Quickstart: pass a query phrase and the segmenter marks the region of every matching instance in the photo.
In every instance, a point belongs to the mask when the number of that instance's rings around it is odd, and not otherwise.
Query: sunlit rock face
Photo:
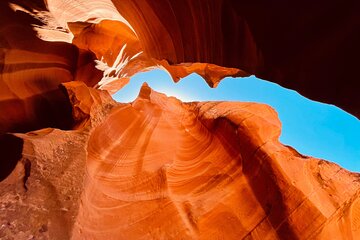
[[[254,74],[259,77],[298,91],[302,94],[315,100],[334,104],[359,117],[360,104],[358,98],[359,81],[355,81],[357,74],[357,59],[360,53],[358,28],[360,4],[356,1],[349,1],[346,5],[341,0],[308,2],[301,1],[290,3],[279,1],[270,5],[259,0],[249,2],[240,0],[191,1],[187,0],[179,1],[93,0],[89,1],[79,0],[15,1],[1,1],[1,63],[8,76],[3,76],[7,94],[12,91],[12,82],[42,80],[41,84],[35,83],[34,88],[16,97],[8,95],[6,100],[27,107],[22,107],[26,113],[34,111],[39,100],[29,103],[28,99],[35,95],[42,99],[44,92],[53,90],[58,83],[74,80],[86,81],[90,87],[100,83],[100,87],[113,93],[125,85],[135,73],[158,67],[166,69],[176,81],[193,72],[200,74],[210,86],[216,86],[223,77],[230,76],[247,76]],[[104,70],[106,64],[110,70],[108,74],[103,74],[94,67],[95,58],[102,63],[98,68]],[[31,124],[40,120],[23,114]],[[46,74],[45,68],[56,74]],[[50,122],[55,122],[58,116],[53,116]],[[13,113],[12,120],[20,117]],[[6,107],[12,104],[6,102]]]
[[[226,76],[247,76],[252,74],[294,89],[314,99],[336,104],[359,117],[358,87],[356,59],[359,55],[359,35],[357,31],[359,4],[339,2],[294,3],[276,2],[270,6],[260,1],[247,2],[236,0],[195,1],[75,0],[21,1],[0,1],[0,239],[356,239],[360,234],[359,175],[347,171],[334,164],[302,155],[278,142],[281,125],[274,110],[265,105],[252,103],[210,102],[184,103],[143,86],[136,101],[128,104],[116,103],[110,95],[125,86],[134,74],[156,68],[166,69],[175,81],[196,72],[213,88]]]
[[[187,0],[180,1],[162,0],[157,1],[113,0],[114,5],[136,31],[144,48],[151,57],[158,59],[165,59],[174,64],[185,62],[194,62],[211,63],[225,67],[238,69],[295,90],[307,97],[320,101],[334,104],[359,117],[360,113],[360,103],[357,99],[360,82],[356,81],[358,73],[358,64],[360,32],[358,30],[360,5],[358,1],[349,1],[345,3],[341,0],[329,1],[324,0],[316,1],[280,1],[270,2],[259,0],[250,1],[240,0],[216,0],[212,1],[202,0],[197,1]]]
[[[95,69],[94,54],[84,51],[69,43],[63,42],[50,42],[42,40],[36,36],[36,33],[29,24],[39,24],[39,20],[34,19],[29,15],[21,11],[13,12],[6,1],[1,1],[0,6],[0,132],[25,132],[46,127],[55,127],[63,129],[71,129],[72,125],[71,114],[71,107],[64,93],[59,88],[60,83],[76,80],[85,81],[89,86],[93,86],[98,82],[101,72]]]
[[[24,134],[14,134],[11,138],[15,167],[0,184],[1,222],[0,237],[7,239],[27,239],[32,236],[36,239],[289,239],[332,239],[334,235],[341,239],[356,239],[359,233],[358,217],[360,176],[349,172],[332,163],[300,155],[293,149],[278,142],[281,126],[274,109],[262,104],[230,102],[201,102],[185,103],[152,90],[145,84],[134,102],[127,104],[115,103],[106,92],[89,88],[79,81],[63,85],[70,98],[79,129],[68,131],[53,129],[45,129]]]
[[[210,102],[196,103],[183,103],[178,100],[153,91],[149,87],[144,85],[137,99],[130,104],[123,104],[113,109],[104,122],[94,129],[88,143],[87,174],[79,212],[73,232],[73,237],[77,239],[238,239],[246,238],[253,239],[304,239],[315,238],[326,239],[336,235],[345,238],[355,237],[357,233],[357,194],[360,183],[359,175],[350,173],[333,164],[324,161],[302,156],[294,150],[279,143],[280,123],[273,109],[267,106],[252,103]]]

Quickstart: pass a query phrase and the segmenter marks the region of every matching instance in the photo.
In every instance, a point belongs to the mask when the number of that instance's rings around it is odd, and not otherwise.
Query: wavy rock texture
[[[48,6],[57,5],[66,6],[64,13],[59,16],[59,10],[51,10],[58,21],[63,22],[63,16],[69,13],[74,13],[68,21],[83,21],[89,14],[85,9],[91,13],[91,23],[96,19],[105,19],[101,12],[116,16],[120,14],[135,33],[147,60],[147,67],[154,66],[152,61],[166,68],[176,80],[183,76],[184,71],[181,67],[183,63],[201,63],[205,65],[196,70],[185,68],[185,72],[190,71],[202,73],[206,71],[206,63],[231,69],[232,72],[224,74],[224,68],[221,75],[213,79],[207,74],[202,74],[210,86],[215,86],[224,76],[243,76],[254,74],[259,77],[298,91],[302,94],[315,100],[334,104],[359,117],[360,104],[357,100],[359,82],[352,79],[357,75],[357,59],[360,49],[357,43],[360,36],[358,29],[360,4],[356,1],[349,1],[345,4],[339,0],[330,2],[323,0],[314,2],[308,1],[300,1],[290,2],[278,1],[270,5],[260,0],[249,2],[240,0],[191,1],[187,0],[181,1],[160,0],[155,2],[147,0],[143,1],[128,0],[120,1],[97,1],[89,6],[82,1],[65,1],[50,0]],[[167,65],[180,67],[179,71],[165,66]],[[94,6],[98,7],[98,14],[93,10]]]
[[[12,22],[11,27],[5,27],[2,33],[5,37],[0,43],[6,50],[9,43],[22,46],[31,52],[44,52],[56,55],[49,65],[62,64],[59,74],[49,76],[51,83],[45,82],[52,91],[59,82],[72,80],[76,71],[75,80],[83,80],[93,87],[101,78],[101,73],[94,69],[94,54],[111,66],[126,42],[127,45],[123,55],[130,58],[141,52],[139,56],[121,69],[121,74],[109,74],[115,81],[102,88],[113,92],[121,88],[134,73],[157,67],[166,68],[176,81],[193,72],[202,75],[210,86],[216,86],[224,76],[247,76],[253,74],[259,77],[296,90],[300,93],[315,100],[334,104],[359,117],[360,104],[357,99],[359,86],[359,82],[355,81],[357,74],[357,57],[360,53],[360,48],[357,43],[360,37],[358,29],[360,4],[356,1],[349,0],[346,4],[339,0],[331,1],[297,1],[290,3],[279,1],[270,5],[260,0],[250,2],[239,0],[191,1],[187,0],[179,1],[161,0],[157,1],[113,0],[93,0],[89,1],[77,0],[38,0],[30,2],[15,0],[11,7],[16,10],[16,14],[11,10],[6,1],[1,3],[2,25],[7,26]],[[65,45],[72,40],[76,46],[80,47],[80,63],[74,63],[78,55],[74,46]],[[41,57],[31,53],[26,57],[26,65],[29,66],[29,59]],[[36,34],[47,42],[32,40]],[[33,73],[32,77],[44,79],[43,75]],[[22,99],[10,98],[10,101],[27,102]],[[30,24],[35,25],[36,33],[30,28]],[[14,75],[17,80],[10,80],[17,83],[19,76]],[[23,74],[22,77],[28,78],[28,74]],[[34,111],[33,107],[25,112]],[[27,44],[22,40],[25,36]],[[9,49],[21,48],[13,46]]]
[[[221,67],[214,64],[202,63],[191,63],[171,64],[163,58],[157,59],[149,55],[144,48],[142,43],[132,29],[122,22],[110,20],[103,20],[98,23],[92,23],[76,22],[68,24],[71,31],[74,35],[73,43],[80,48],[88,50],[96,54],[97,58],[100,59],[109,66],[115,67],[120,66],[118,74],[113,74],[112,82],[107,81],[99,83],[101,89],[105,89],[112,93],[116,92],[129,82],[130,77],[139,72],[146,71],[155,68],[161,68],[169,72],[169,73],[176,82],[190,74],[195,72],[204,78],[209,85],[213,87],[217,85],[223,77],[232,76],[247,76],[250,74],[235,68],[231,68]],[[123,62],[123,66],[117,63],[119,56]]]
[[[358,44],[360,37],[359,27],[360,19],[359,15],[360,7],[360,2],[350,0],[345,2],[340,0],[330,1],[323,0],[317,1],[277,1],[269,3],[261,0],[250,1],[238,0],[216,0],[212,1],[202,0],[197,1],[187,0],[180,1],[164,0],[157,1],[113,0],[114,4],[122,15],[134,29],[149,56],[156,59],[165,59],[174,64],[185,62],[195,62],[210,63],[220,66],[238,69],[295,90],[307,97],[320,101],[334,104],[359,117],[360,113],[360,103],[357,99],[360,84],[357,80],[358,59],[360,48]]]
[[[72,238],[72,230],[77,216],[80,203],[80,197],[84,188],[84,181],[86,170],[87,144],[91,129],[101,122],[111,109],[116,104],[107,92],[103,92],[89,88],[83,82],[72,82],[64,84],[64,89],[71,102],[77,130],[66,131],[50,128],[29,132],[25,134],[12,134],[0,135],[0,151],[4,153],[0,159],[1,166],[0,177],[0,239],[10,240],[17,239],[56,239],[63,240]]]
[[[143,86],[138,98],[130,104],[115,103],[109,94],[122,88],[135,73],[158,67],[167,70],[176,81],[194,71],[202,76],[210,86],[216,86],[224,76],[247,76],[252,74],[294,89],[311,98],[335,104],[359,117],[360,103],[357,99],[359,82],[353,80],[357,75],[359,3],[349,0],[347,4],[339,1],[293,2],[276,1],[270,5],[258,0],[249,3],[241,0],[190,1],[80,0],[29,0],[0,1],[0,239],[358,239],[360,235],[359,175],[347,171],[332,163],[304,156],[278,142],[281,126],[274,110],[267,106],[253,103],[203,102],[184,103],[151,90],[147,85]]]
[[[356,239],[359,234],[358,224],[360,175],[349,172],[332,163],[300,155],[293,149],[278,142],[281,125],[274,110],[265,105],[253,103],[215,102],[203,102],[183,103],[176,99],[153,91],[147,85],[143,86],[138,98],[130,104],[115,103],[106,92],[90,89],[80,82],[73,82],[64,85],[80,125],[78,130],[67,131],[48,129],[13,136],[14,159],[18,161],[15,168],[0,184],[1,219],[0,237],[7,239],[66,239],[299,239],[350,239]]]
[[[30,24],[40,24],[39,20],[35,19],[21,11],[13,12],[5,1],[0,2],[0,132],[25,132],[46,127],[55,127],[63,129],[72,129],[71,111],[71,107],[64,93],[59,90],[59,84],[66,82],[76,80],[84,81],[90,86],[95,85],[101,77],[101,72],[95,69],[94,56],[92,53],[81,50],[71,44],[63,42],[49,42],[39,39]]]
[[[115,107],[104,122],[94,129],[88,144],[87,177],[77,220],[73,233],[75,239],[179,239],[310,239],[328,239],[335,235],[345,239],[357,236],[357,203],[360,183],[359,175],[350,173],[333,164],[321,160],[302,156],[294,150],[279,143],[280,123],[274,111],[268,106],[250,103],[212,102],[184,104],[177,100],[155,92],[144,85],[138,98],[133,103]]]

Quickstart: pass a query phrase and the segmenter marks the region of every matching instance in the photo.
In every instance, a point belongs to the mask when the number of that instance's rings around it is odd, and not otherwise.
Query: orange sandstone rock
[[[268,4],[258,0],[249,2],[236,0],[192,1],[186,0],[178,1],[160,0],[156,1],[114,0],[51,0],[45,1],[38,0],[30,2],[18,1],[10,4],[6,1],[1,3],[1,18],[3,27],[0,48],[20,49],[37,53],[37,44],[43,52],[55,54],[49,58],[57,57],[64,58],[50,61],[51,66],[53,62],[64,64],[59,70],[58,74],[49,76],[51,82],[42,85],[50,85],[52,90],[57,83],[72,80],[75,72],[75,80],[85,81],[89,86],[93,86],[100,81],[103,89],[113,92],[124,86],[134,73],[157,67],[166,68],[176,81],[192,72],[200,73],[211,86],[216,86],[223,76],[246,76],[254,74],[259,77],[285,86],[315,100],[335,104],[358,117],[360,106],[357,100],[359,83],[355,81],[357,73],[357,57],[360,51],[357,43],[360,35],[357,31],[359,4],[353,1],[346,4],[339,0],[330,3],[324,0],[309,3],[298,1],[291,4],[280,1],[272,4],[270,12]],[[94,54],[110,66],[123,47],[127,44],[124,53],[127,57],[139,57],[127,62],[118,74],[110,73],[101,83],[101,73],[94,68]],[[71,42],[81,48],[79,56],[75,48],[68,46]],[[35,34],[46,42],[33,39]],[[17,82],[21,76],[17,75],[12,81]],[[11,101],[28,102],[23,100],[11,99]],[[43,79],[35,73],[35,79]],[[25,111],[32,112],[36,106]],[[28,69],[35,70],[26,63]],[[80,63],[75,63],[76,59],[80,59]],[[115,81],[104,81],[109,78]],[[23,42],[24,37],[29,44]],[[34,85],[39,85],[28,79]]]
[[[270,4],[266,1],[256,0],[250,2],[242,0],[215,0],[211,1],[203,0],[196,1],[188,0],[175,1],[169,0],[160,0],[156,1],[148,0],[141,1],[135,0],[112,0],[113,3],[121,14],[135,30],[144,49],[150,57],[160,60],[167,59],[171,64],[192,63],[209,63],[228,68],[235,68],[263,79],[277,83],[285,87],[296,90],[301,94],[314,100],[334,104],[353,114],[359,118],[360,114],[360,102],[357,100],[360,84],[357,80],[358,70],[358,57],[360,53],[360,48],[357,43],[360,38],[360,34],[358,30],[360,3],[356,1],[349,1],[345,4],[342,0],[328,1],[324,0],[316,1],[277,1]]]
[[[347,172],[336,165],[325,161],[303,156],[291,148],[279,143],[280,123],[273,109],[262,104],[224,102],[182,103],[178,100],[153,91],[145,84],[138,97],[133,103],[116,107],[102,124],[95,128],[89,140],[86,181],[78,216],[73,233],[75,239],[91,238],[98,239],[232,239],[307,239],[311,238],[324,239],[336,235],[344,239],[358,236],[356,224],[350,212],[356,211],[359,188],[359,175]]]
[[[35,24],[36,20],[25,14],[20,11],[14,12],[12,11],[5,0],[0,3],[0,133],[7,132],[25,132],[46,127],[55,127],[63,129],[72,129],[71,108],[64,93],[59,90],[59,85],[62,83],[75,80],[82,80],[90,86],[95,85],[101,78],[99,70],[95,69],[94,55],[92,53],[83,51],[71,44],[63,42],[49,42],[39,39],[30,24]],[[86,72],[86,76],[80,74]]]
[[[77,0],[0,1],[0,239],[357,239],[360,234],[359,176],[326,161],[304,156],[278,142],[281,125],[273,109],[262,104],[221,102],[186,103],[153,91],[145,84],[137,99],[131,104],[115,103],[109,94],[121,89],[135,73],[158,67],[166,69],[176,81],[194,72],[202,76],[210,86],[215,87],[223,77],[255,75],[296,90],[314,99],[336,104],[359,117],[358,81],[353,81],[357,75],[359,4],[354,2],[326,1],[285,3],[281,1],[269,5],[259,1],[248,2],[236,0],[192,1]]]
[[[26,134],[14,134],[14,146],[20,146],[22,156],[14,169],[0,184],[0,219],[1,223],[0,236],[5,239],[26,239],[30,236],[40,239],[334,239],[355,239],[358,235],[358,205],[360,177],[326,161],[303,156],[290,147],[284,146],[278,141],[281,125],[274,110],[264,104],[227,102],[201,102],[183,103],[176,99],[154,91],[145,84],[134,102],[127,104],[114,103],[106,92],[90,89],[80,82],[64,84],[73,105],[74,112],[81,112],[79,129],[70,131],[46,129]]]
[[[162,68],[170,73],[174,81],[178,81],[182,78],[192,73],[197,73],[205,79],[209,86],[214,87],[225,77],[230,76],[237,77],[242,76],[242,77],[250,75],[240,69],[221,67],[213,64],[203,63],[191,63],[171,64],[165,59],[160,58],[160,60],[152,57],[144,48],[136,33],[125,23],[119,21],[107,20],[102,20],[101,22],[93,24],[81,22],[68,23],[70,29],[74,36],[73,43],[78,47],[92,52],[96,54],[97,58],[102,60],[102,62],[114,67],[113,72],[109,75],[114,78],[110,81],[100,82],[99,87],[112,93],[116,92],[128,83],[130,77],[137,73],[155,68]],[[119,73],[115,74],[116,66],[122,66],[118,68]]]

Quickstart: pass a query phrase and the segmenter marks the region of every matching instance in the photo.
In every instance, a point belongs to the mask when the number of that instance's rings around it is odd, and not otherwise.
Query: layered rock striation
[[[154,91],[144,84],[135,102],[127,104],[115,103],[106,92],[89,88],[79,81],[64,85],[73,107],[74,118],[78,124],[77,130],[44,129],[23,134],[12,134],[13,146],[17,146],[16,165],[0,184],[1,220],[0,237],[4,239],[27,239],[30,235],[37,239],[331,239],[334,235],[341,239],[357,239],[359,226],[358,220],[360,175],[346,171],[335,164],[301,155],[290,147],[282,145],[278,140],[282,126],[274,110],[264,104],[229,102],[201,102],[183,103],[176,99]]]
[[[166,69],[175,81],[194,72],[202,76],[211,87],[215,87],[223,77],[255,75],[293,89],[313,99],[335,104],[359,117],[357,69],[359,5],[356,1],[340,2],[275,2],[270,5],[261,1],[248,2],[236,0],[195,1],[73,0],[0,1],[0,239],[357,239],[360,234],[359,175],[345,170],[335,164],[305,156],[279,142],[281,124],[274,110],[263,104],[224,102],[199,102],[185,103],[152,90],[145,84],[134,102],[128,104],[116,103],[110,95],[125,86],[134,74],[156,68]]]
[[[260,0],[249,2],[236,0],[194,1],[176,1],[94,0],[89,1],[77,0],[38,0],[29,2],[16,0],[1,2],[2,39],[0,43],[3,67],[11,78],[6,81],[5,87],[21,80],[29,82],[34,78],[47,82],[40,88],[21,95],[21,100],[8,96],[9,101],[28,102],[23,98],[28,98],[36,94],[41,96],[46,89],[53,90],[55,85],[65,81],[79,80],[94,86],[100,82],[104,89],[114,92],[121,88],[135,73],[158,67],[166,69],[176,81],[193,72],[200,74],[210,86],[216,86],[223,77],[230,76],[248,76],[253,74],[259,77],[295,90],[307,97],[319,101],[334,104],[359,117],[360,106],[357,99],[359,85],[357,80],[357,57],[360,52],[357,42],[360,36],[358,29],[360,4],[356,1],[302,1],[288,2],[278,1],[270,5]],[[122,69],[118,72],[101,76],[101,72],[94,68],[94,58],[112,67]],[[54,75],[39,74],[35,69],[42,70],[46,66],[58,73]],[[19,65],[14,69],[15,64],[22,63],[26,65],[18,69]],[[124,49],[117,63],[115,60]],[[52,121],[56,121],[56,115]]]

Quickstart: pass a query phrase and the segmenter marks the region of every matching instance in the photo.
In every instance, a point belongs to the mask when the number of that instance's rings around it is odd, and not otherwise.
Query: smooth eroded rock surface
[[[144,84],[137,100],[128,104],[114,103],[106,92],[91,89],[79,82],[63,85],[72,100],[74,112],[82,112],[82,119],[77,130],[70,131],[47,129],[13,136],[23,140],[22,156],[12,172],[0,184],[1,220],[0,236],[5,239],[27,239],[30,235],[37,239],[331,239],[336,236],[340,239],[356,239],[359,233],[358,212],[360,177],[326,161],[303,156],[290,147],[285,146],[278,142],[281,125],[274,110],[264,104],[231,102],[203,102],[183,103],[176,99],[154,91]]]
[[[355,1],[277,1],[270,4],[263,1],[221,0],[58,0],[8,1],[0,1],[0,239],[223,239],[360,239],[360,225],[359,174],[349,172],[332,163],[302,155],[292,148],[279,143],[281,124],[274,110],[263,104],[226,102],[199,102],[185,103],[152,90],[145,84],[134,102],[126,104],[116,103],[110,95],[125,86],[136,73],[158,68],[167,70],[175,82],[192,73],[201,75],[210,87],[215,87],[225,76],[244,77],[252,74],[295,90],[312,99],[335,104],[359,118],[360,110],[357,75],[359,50],[359,3]]]
[[[163,0],[154,1],[122,0],[38,0],[29,2],[23,1],[1,2],[1,24],[0,57],[3,69],[10,74],[3,81],[10,89],[6,93],[13,92],[11,86],[25,81],[34,87],[20,97],[6,97],[11,101],[27,102],[24,98],[42,94],[55,88],[59,83],[74,80],[84,81],[90,86],[95,86],[98,82],[102,88],[114,92],[124,86],[135,73],[158,67],[167,69],[175,81],[193,72],[200,74],[210,86],[216,86],[221,79],[227,76],[248,76],[254,74],[259,77],[295,90],[305,96],[318,101],[334,104],[359,117],[360,105],[358,98],[359,81],[356,81],[360,34],[358,29],[360,5],[358,1],[294,1],[290,2],[278,1],[271,4],[258,0],[250,2],[240,0],[201,0],[197,1],[183,0],[179,1]],[[108,75],[95,69],[94,54],[101,63],[99,69],[109,69]],[[32,81],[39,80],[46,83],[39,84]],[[23,87],[16,87],[17,92]]]

